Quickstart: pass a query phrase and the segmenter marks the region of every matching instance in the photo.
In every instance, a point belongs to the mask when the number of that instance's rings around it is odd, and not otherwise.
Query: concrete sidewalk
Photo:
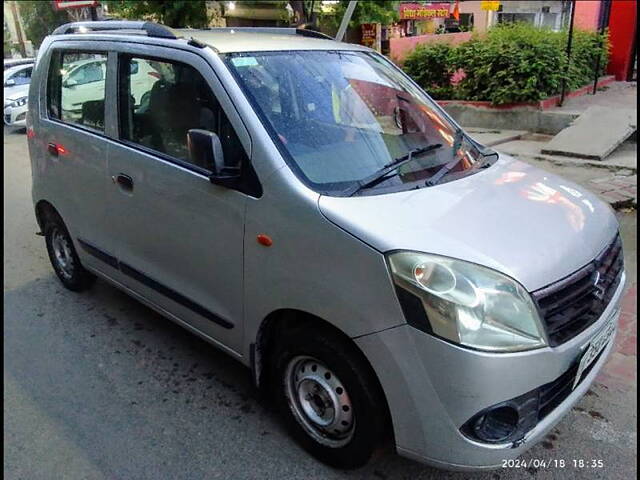
[[[562,107],[556,107],[553,111],[558,112],[579,114],[583,112],[588,108],[592,106],[599,106],[615,108],[632,109],[637,110],[637,82],[615,82],[608,86],[604,87],[594,95],[589,94],[578,97],[570,98],[565,100]]]

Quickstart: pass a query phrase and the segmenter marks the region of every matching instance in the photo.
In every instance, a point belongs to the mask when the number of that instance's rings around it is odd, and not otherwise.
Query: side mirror
[[[15,86],[16,84],[15,80],[14,79],[10,79],[5,82],[5,86],[9,87],[11,86]]]
[[[224,160],[224,156],[221,143],[217,134],[206,130],[196,129],[192,129],[188,131],[187,136],[189,155],[191,163],[212,172],[209,178],[212,183],[228,187],[235,187],[240,178],[240,169],[226,166]]]
[[[77,81],[73,79],[66,79],[68,80],[63,81],[62,86],[65,88],[69,88],[73,87],[77,85]]]

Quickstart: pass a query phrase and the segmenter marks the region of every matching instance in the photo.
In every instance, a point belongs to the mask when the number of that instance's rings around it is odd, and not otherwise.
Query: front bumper
[[[9,127],[16,128],[22,128],[26,127],[26,116],[28,108],[28,104],[22,105],[24,106],[14,107],[8,106],[4,108],[3,116],[5,125]]]
[[[391,413],[397,450],[402,455],[440,468],[458,470],[474,470],[500,467],[502,461],[517,457],[539,441],[572,407],[587,391],[613,348],[615,335],[583,379],[568,396],[529,431],[521,441],[507,444],[490,444],[472,440],[461,433],[460,428],[472,417],[483,409],[517,397],[555,380],[572,367],[584,351],[592,337],[613,317],[617,325],[620,301],[625,284],[624,273],[613,298],[598,321],[569,341],[558,346],[517,353],[495,354],[464,349],[405,325],[354,339],[373,365],[385,392]]]

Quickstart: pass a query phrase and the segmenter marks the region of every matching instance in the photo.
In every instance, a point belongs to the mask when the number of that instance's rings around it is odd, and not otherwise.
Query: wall
[[[449,43],[456,44],[465,42],[471,39],[472,32],[462,32],[460,33],[438,34],[432,34],[409,37],[397,38],[390,39],[390,58],[395,62],[400,64],[409,53],[418,45],[424,43]]]
[[[591,0],[587,1],[583,0],[577,0],[575,9],[574,26],[580,29],[594,31],[598,30],[598,23],[601,5],[601,0]]]
[[[611,45],[611,51],[610,60],[607,69],[607,73],[615,75],[617,81],[625,81],[633,67],[632,58],[635,38],[637,34],[637,2],[626,0],[615,0],[612,2],[609,23],[609,37]]]
[[[542,7],[549,7],[551,13],[560,13],[562,10],[562,0],[548,0],[544,1],[536,0],[530,0],[528,1],[501,1],[502,8],[502,12],[507,13],[533,13],[541,11]]]
[[[482,33],[486,31],[491,24],[491,19],[493,16],[493,12],[487,11],[481,9],[481,1],[464,1],[459,4],[460,13],[472,13],[474,18],[474,31]]]

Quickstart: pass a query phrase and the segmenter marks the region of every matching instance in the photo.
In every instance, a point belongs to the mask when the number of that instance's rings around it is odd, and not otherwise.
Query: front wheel
[[[356,468],[366,464],[378,449],[383,446],[387,437],[388,418],[385,400],[376,378],[363,356],[349,340],[331,332],[311,332],[301,329],[281,341],[275,354],[273,386],[276,403],[284,420],[292,434],[305,449],[321,461],[338,468]]]

